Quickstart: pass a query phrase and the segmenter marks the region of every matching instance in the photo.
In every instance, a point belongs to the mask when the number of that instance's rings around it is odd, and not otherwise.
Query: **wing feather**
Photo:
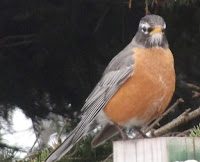
[[[45,161],[48,162],[52,162],[61,159],[79,140],[84,136],[91,132],[90,131],[94,129],[96,125],[95,120],[95,119],[98,114],[105,106],[120,87],[134,72],[133,71],[134,62],[132,48],[133,50],[133,43],[130,43],[127,47],[116,56],[113,58],[104,72],[102,77],[92,92],[86,100],[86,101],[82,109],[83,115],[81,120],[79,123],[60,146],[55,150],[49,156]]]
[[[81,137],[83,133],[83,130],[90,125],[97,115],[105,106],[112,97],[117,91],[124,82],[132,75],[133,75],[133,68],[134,64],[132,48],[133,48],[132,44],[130,43],[127,47],[116,56],[113,59],[109,64],[104,73],[101,79],[96,86],[92,92],[86,100],[86,101],[82,109],[83,113],[82,119],[77,127],[76,134],[73,139],[75,141]]]
[[[98,102],[98,98],[102,95],[105,96],[105,98],[104,102],[107,103],[108,101],[108,99],[106,97],[110,92],[111,94],[115,93],[122,84],[132,75],[133,75],[133,67],[134,63],[133,56],[132,48],[133,48],[130,43],[127,47],[116,56],[115,56],[106,69],[101,79],[95,87],[94,89],[86,100],[86,101],[82,109],[80,110],[83,111],[85,114],[88,109],[93,109],[94,107],[92,106],[94,102]]]

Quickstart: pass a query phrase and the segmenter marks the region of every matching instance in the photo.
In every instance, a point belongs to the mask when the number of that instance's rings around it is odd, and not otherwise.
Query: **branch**
[[[190,134],[192,129],[189,129],[182,132],[180,132],[175,136],[178,137],[189,136],[189,134]]]
[[[29,44],[33,42],[35,37],[35,34],[30,34],[26,35],[22,35],[8,36],[1,38],[0,39],[0,48],[5,47],[10,47],[17,46],[25,44]]]
[[[176,127],[193,119],[199,116],[200,116],[200,107],[195,110],[189,113],[189,112],[191,109],[184,110],[186,111],[180,115],[175,119],[170,122],[162,127],[156,130],[152,131],[152,135],[155,136],[160,136],[167,132]]]
[[[188,137],[191,132],[192,129],[187,129],[189,130],[186,130],[182,132],[170,132],[166,134],[162,135],[165,137],[171,137],[169,136],[178,137]]]
[[[71,122],[71,119],[70,118],[66,118],[66,119],[65,123],[60,132],[58,136],[58,142],[60,145],[61,141],[61,139],[60,141],[61,137],[60,139],[61,135],[69,122]],[[67,158],[71,157],[77,153],[79,147],[79,143],[77,143],[74,151],[70,154],[67,154],[63,157]]]
[[[196,98],[200,97],[200,92],[195,91],[191,91],[193,92],[193,94],[192,98]]]
[[[194,84],[188,83],[187,82],[187,86],[191,88],[193,88],[197,90],[200,90],[200,87]]]
[[[40,128],[39,132],[36,137],[36,139],[31,148],[29,151],[30,154],[32,151],[32,150],[39,139],[39,138],[41,134],[41,130],[42,132],[43,128]]]
[[[195,89],[199,91],[200,89],[200,87],[194,84],[188,83],[187,82],[187,86],[191,88]],[[200,92],[194,91],[192,91],[194,95],[191,97],[194,98],[200,97]]]
[[[71,119],[70,118],[66,118],[65,123],[62,127],[61,131],[59,132],[58,139],[58,143],[61,143],[60,138],[61,140],[61,136],[68,123],[72,122],[71,121]]]
[[[146,15],[147,15],[151,14],[148,8],[148,0],[145,0],[145,11]]]
[[[112,158],[113,154],[112,152],[103,162],[110,162],[108,161]]]
[[[34,42],[31,40],[29,41],[23,41],[15,43],[7,44],[9,45],[5,45],[2,47],[8,47],[6,48],[10,47],[13,47],[23,45],[29,44]]]
[[[100,17],[94,30],[94,32],[95,34],[98,30],[103,21],[105,16],[106,16],[110,9],[110,7],[109,7],[107,8],[106,8],[101,17]]]
[[[72,153],[68,154],[67,154],[63,157],[66,158],[66,159],[73,156],[78,152],[79,144],[80,143],[77,143],[75,149]]]
[[[132,7],[132,0],[129,0],[129,9],[133,8]]]

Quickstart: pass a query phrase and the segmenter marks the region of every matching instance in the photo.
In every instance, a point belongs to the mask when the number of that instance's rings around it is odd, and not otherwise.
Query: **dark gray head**
[[[139,24],[138,31],[134,38],[135,43],[140,46],[147,48],[157,47],[168,48],[168,43],[165,34],[166,24],[163,18],[157,15],[148,15],[144,17],[143,17],[140,22]]]

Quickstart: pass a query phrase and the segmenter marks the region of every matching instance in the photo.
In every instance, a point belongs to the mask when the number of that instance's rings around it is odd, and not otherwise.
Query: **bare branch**
[[[29,153],[31,153],[35,145],[38,141],[40,136],[43,129],[42,127],[41,127],[36,137],[36,139],[31,148],[29,151]]]
[[[194,95],[193,94],[192,98],[196,98],[200,97],[200,92],[194,91],[192,91]]]
[[[109,7],[107,8],[106,8],[101,17],[100,17],[94,30],[94,32],[95,34],[98,30],[103,21],[105,16],[106,16],[110,9],[110,7]]]
[[[7,44],[9,45],[5,45],[2,47],[13,47],[23,45],[29,44],[34,42],[31,40],[29,41],[23,41],[15,43]]]
[[[66,118],[65,123],[62,127],[61,131],[59,132],[58,139],[58,143],[60,143],[61,136],[63,132],[67,125],[68,124],[72,121],[71,120],[70,118]]]
[[[188,83],[187,82],[187,86],[191,88],[193,88],[197,90],[200,90],[200,87],[194,84]]]
[[[129,9],[133,8],[132,7],[132,0],[129,0]]]
[[[187,129],[189,130],[186,130],[182,132],[170,132],[168,133],[163,135],[163,137],[168,137],[172,136],[177,137],[188,137],[188,136],[191,131],[191,129]]]
[[[66,154],[64,157],[64,158],[68,158],[74,156],[77,152],[79,147],[79,143],[77,143],[74,151],[70,154]]]
[[[147,15],[151,14],[148,8],[148,0],[145,0],[145,11],[146,15]]]
[[[112,158],[113,154],[112,152],[103,162],[107,162],[108,161]]]
[[[180,133],[175,136],[179,137],[188,136],[191,132],[192,129],[189,129],[182,132],[178,132]]]
[[[160,136],[167,132],[176,127],[193,119],[199,116],[200,116],[200,107],[195,110],[189,113],[190,109],[188,109],[183,113],[180,115],[175,119],[170,122],[162,127],[152,132],[152,135],[155,136]]]
[[[35,34],[29,34],[27,35],[22,35],[8,36],[1,38],[0,39],[0,48],[5,47],[11,47],[27,44],[29,44],[33,42],[35,37]]]

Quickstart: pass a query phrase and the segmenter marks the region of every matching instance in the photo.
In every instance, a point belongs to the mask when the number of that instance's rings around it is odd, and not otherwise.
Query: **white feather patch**
[[[158,46],[162,43],[163,36],[161,35],[163,34],[158,33],[154,33],[156,34],[152,34],[146,41],[148,41],[151,45]]]

